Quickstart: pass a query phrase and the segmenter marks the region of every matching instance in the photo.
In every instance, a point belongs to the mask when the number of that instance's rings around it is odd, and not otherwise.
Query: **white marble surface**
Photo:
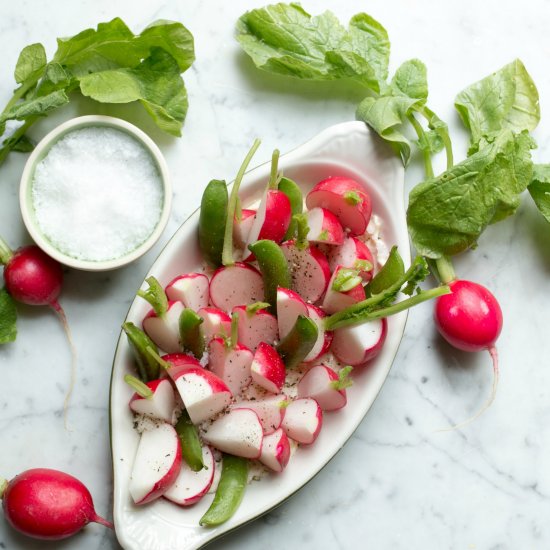
[[[219,549],[288,548],[465,549],[541,549],[550,547],[550,474],[546,465],[550,451],[550,373],[548,366],[550,339],[546,336],[550,296],[550,229],[526,196],[518,215],[486,231],[477,250],[456,260],[458,274],[488,285],[500,299],[506,320],[500,343],[501,381],[496,402],[477,422],[460,431],[441,433],[435,430],[464,419],[477,410],[490,391],[491,373],[488,354],[469,355],[451,350],[434,333],[429,304],[416,308],[410,315],[406,334],[392,371],[375,405],[344,449],[307,487],[272,513],[211,546]],[[48,466],[68,471],[85,482],[93,494],[99,513],[110,515],[111,475],[107,408],[110,367],[119,327],[134,293],[162,245],[199,202],[203,187],[211,177],[232,178],[242,157],[256,135],[264,140],[257,162],[267,160],[274,146],[287,151],[333,123],[351,119],[360,96],[348,86],[301,83],[258,73],[242,55],[232,37],[234,20],[246,9],[264,4],[258,0],[117,1],[100,0],[76,2],[52,0],[5,3],[0,24],[0,103],[7,101],[14,86],[12,71],[20,49],[29,43],[41,40],[52,54],[57,36],[65,36],[119,15],[136,31],[156,18],[180,19],[196,36],[197,62],[185,76],[191,106],[182,139],[176,140],[158,133],[136,107],[106,108],[82,100],[37,124],[31,134],[38,139],[60,122],[78,114],[99,113],[116,114],[137,123],[157,141],[165,153],[174,180],[175,194],[171,222],[155,249],[133,266],[108,274],[67,273],[62,301],[71,324],[79,354],[79,377],[69,418],[73,431],[63,429],[61,406],[67,386],[69,357],[62,330],[51,312],[21,307],[17,343],[0,348],[0,406],[1,476],[10,477],[29,467]],[[343,20],[364,9],[387,26],[392,42],[392,68],[409,57],[420,57],[429,68],[432,108],[450,123],[459,159],[464,153],[465,138],[452,107],[454,95],[463,87],[518,56],[522,59],[539,87],[543,120],[535,133],[539,146],[535,159],[550,160],[550,118],[545,116],[550,103],[550,36],[546,30],[550,8],[545,0],[522,3],[498,0],[450,2],[392,0],[352,1],[317,0],[303,3],[308,11],[332,10]],[[0,170],[0,233],[13,245],[28,241],[18,210],[18,182],[26,156],[13,154]],[[66,543],[37,544],[18,535],[0,521],[0,548],[117,549],[115,535],[94,524]],[[406,176],[409,188],[421,178],[420,167],[413,165]]]

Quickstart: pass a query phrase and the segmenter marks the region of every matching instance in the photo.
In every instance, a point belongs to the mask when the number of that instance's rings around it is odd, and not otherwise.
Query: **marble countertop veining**
[[[550,308],[550,229],[527,196],[516,216],[485,231],[477,250],[456,260],[458,274],[488,285],[500,299],[506,320],[499,344],[501,378],[496,401],[484,415],[462,431],[436,431],[470,416],[488,396],[492,380],[489,355],[455,352],[438,338],[431,322],[431,305],[425,304],[410,313],[406,333],[390,375],[376,403],[346,446],[312,482],[275,511],[210,546],[215,549],[325,548],[503,550],[550,548],[550,384],[548,323]],[[346,84],[311,84],[259,73],[242,54],[233,38],[233,24],[244,10],[265,4],[259,0],[116,1],[23,0],[4,3],[0,20],[0,103],[6,103],[15,85],[12,73],[20,49],[39,40],[53,54],[56,36],[66,36],[119,15],[136,31],[158,18],[181,20],[195,35],[197,61],[184,76],[191,104],[181,140],[158,133],[137,106],[105,107],[80,100],[35,125],[31,133],[36,140],[62,121],[79,114],[113,114],[137,123],[159,143],[170,168],[175,189],[172,217],[157,247],[130,267],[102,275],[68,270],[62,298],[79,352],[78,377],[69,416],[72,431],[64,430],[61,407],[69,378],[69,353],[60,325],[49,310],[20,307],[18,342],[0,348],[0,474],[8,478],[27,468],[42,466],[62,469],[79,477],[91,490],[99,514],[111,515],[111,474],[108,425],[108,392],[111,362],[122,319],[146,271],[172,233],[198,205],[204,185],[213,177],[232,179],[238,163],[256,135],[264,140],[256,162],[268,161],[272,148],[288,151],[334,123],[352,119],[361,94]],[[546,0],[533,0],[521,4],[508,0],[441,2],[426,0],[373,0],[369,2],[303,1],[304,7],[314,13],[329,8],[343,20],[365,9],[387,27],[392,43],[391,69],[410,57],[418,57],[428,65],[431,107],[450,123],[458,159],[465,155],[466,137],[453,110],[453,97],[462,88],[517,57],[523,60],[539,88],[543,119],[535,134],[540,148],[532,154],[537,161],[550,160],[550,35],[547,28],[550,6]],[[13,246],[28,240],[18,209],[18,182],[27,155],[12,154],[0,171],[0,232]],[[21,537],[0,520],[0,548],[99,550],[118,547],[114,534],[95,524],[68,541],[45,544]],[[422,178],[420,166],[415,162],[407,172],[408,189]]]

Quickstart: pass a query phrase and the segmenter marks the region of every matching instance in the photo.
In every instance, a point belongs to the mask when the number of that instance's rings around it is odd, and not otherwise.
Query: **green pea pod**
[[[181,313],[179,319],[179,326],[180,342],[184,351],[188,351],[198,359],[202,358],[205,348],[205,341],[200,326],[203,322],[203,320],[196,312],[189,308],[185,308]]]
[[[181,442],[182,454],[183,457],[186,462],[193,471],[199,471],[204,468],[202,448],[198,433],[197,427],[192,422],[186,410],[184,410],[179,418],[175,428]]]
[[[291,179],[284,177],[279,181],[279,190],[283,192],[288,198],[290,202],[292,215],[299,214],[303,212],[303,195],[298,185]],[[283,239],[286,240],[293,238],[296,232],[296,220],[292,218],[288,229]]]
[[[391,250],[388,259],[382,268],[365,288],[366,294],[369,297],[380,293],[391,287],[394,283],[402,278],[405,272],[403,260],[399,254],[396,245]]]
[[[229,520],[236,512],[243,498],[248,478],[248,460],[224,453],[221,477],[212,504],[199,521],[200,525],[211,527],[217,526]]]
[[[295,324],[291,330],[283,340],[277,345],[277,352],[280,354],[287,369],[292,369],[302,362],[314,346],[316,342],[318,334],[318,329],[315,323],[310,319],[300,314],[297,319]]]
[[[228,206],[228,194],[226,182],[219,180],[212,180],[206,187],[202,197],[199,221],[198,236],[200,249],[203,257],[207,263],[213,267],[218,267],[222,265],[222,255]]]
[[[157,379],[159,375],[159,368],[158,364],[150,354],[146,351],[148,347],[158,352],[157,347],[149,337],[140,329],[131,322],[126,322],[121,326],[127,336],[128,341],[136,362],[138,373],[142,381],[146,382]]]
[[[291,278],[286,258],[278,244],[273,241],[265,239],[261,240],[249,245],[249,249],[255,256],[262,274],[264,285],[264,300],[271,305],[272,312],[276,311],[277,287],[291,288]]]

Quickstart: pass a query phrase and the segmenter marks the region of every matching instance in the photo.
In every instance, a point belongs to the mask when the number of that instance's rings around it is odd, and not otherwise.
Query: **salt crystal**
[[[113,128],[97,126],[84,128],[70,132],[54,144],[44,159],[36,166],[32,189],[33,205],[37,222],[44,236],[61,252],[79,260],[102,261],[120,258],[136,249],[151,235],[159,221],[163,202],[163,189],[158,169],[151,155],[140,142],[125,132]]]

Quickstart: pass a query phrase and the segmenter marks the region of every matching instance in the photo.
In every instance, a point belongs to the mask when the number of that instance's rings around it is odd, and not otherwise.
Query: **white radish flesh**
[[[338,266],[334,272],[328,286],[327,291],[323,300],[323,308],[326,313],[331,314],[342,310],[354,304],[362,301],[366,298],[363,286],[359,284],[348,291],[342,292],[333,289],[333,285],[336,278],[341,269],[343,269],[342,266]]]
[[[372,266],[374,266],[374,259],[369,249],[364,242],[354,237],[350,237],[345,239],[342,245],[335,247],[329,252],[328,257],[330,268],[333,272],[339,265],[346,268],[356,268],[358,261],[367,261]],[[360,273],[364,281],[369,282],[373,275],[373,269],[368,270],[361,270]]]
[[[322,410],[316,401],[310,398],[300,398],[291,402],[286,408],[283,420],[282,427],[288,437],[302,444],[312,444],[317,437],[322,426]]]
[[[279,339],[277,319],[271,314],[265,310],[259,310],[253,313],[248,313],[245,306],[238,306],[232,310],[238,315],[238,341],[253,352],[255,352],[262,341],[272,345]]]
[[[229,312],[236,306],[241,305],[247,305],[264,299],[264,286],[262,277],[259,271],[247,264],[241,263],[237,263],[232,266],[219,268],[212,277],[210,284],[210,298],[213,304],[224,311]]]
[[[130,494],[135,504],[144,504],[161,496],[171,485],[178,475],[182,460],[181,446],[177,433],[172,425],[164,423],[144,432],[141,436],[134,462],[129,487]]]
[[[191,273],[177,277],[166,286],[165,291],[168,299],[174,301],[178,300],[183,303],[185,307],[195,311],[208,306],[209,296],[209,283],[208,279],[204,274],[198,273]]]
[[[319,365],[313,367],[305,373],[297,385],[298,397],[309,397],[315,399],[323,411],[331,411],[339,409],[345,406],[347,401],[346,390],[332,387],[332,382],[338,382],[339,378],[335,371],[324,365]]]
[[[226,383],[233,395],[239,395],[242,390],[249,385],[252,380],[251,375],[251,367],[254,356],[252,352],[244,345],[238,344],[233,348],[227,348],[224,340],[220,338],[216,338],[209,343],[209,361],[208,365],[209,369]]]
[[[385,341],[387,330],[387,323],[386,319],[376,319],[356,326],[346,327],[335,330],[331,350],[340,362],[353,366],[360,366],[375,358],[382,348]]]
[[[199,310],[197,313],[203,320],[201,327],[206,345],[215,337],[226,337],[230,335],[231,329],[231,319],[227,313],[217,308],[207,307]]]
[[[243,209],[241,213],[241,219],[239,220],[235,219],[233,227],[233,237],[235,245],[243,250],[245,248],[254,220],[256,212],[255,210],[247,209]]]
[[[329,245],[341,245],[344,240],[344,232],[338,218],[331,212],[326,209],[317,207],[308,211],[306,215],[307,216],[309,231],[307,237],[309,241],[321,243]]]
[[[326,353],[329,349],[331,345],[333,337],[333,332],[325,330],[324,323],[324,319],[326,315],[323,310],[311,304],[308,304],[308,315],[310,319],[314,321],[317,327],[318,331],[317,339],[313,347],[304,360],[304,362],[311,362],[316,360]]]
[[[290,447],[290,443],[287,435],[282,429],[278,429],[273,433],[264,437],[260,459],[260,462],[275,472],[280,473],[287,465],[289,461],[291,452]]]
[[[135,393],[131,399],[129,405],[131,410],[135,413],[162,420],[168,423],[173,423],[174,412],[176,405],[176,401],[172,385],[169,380],[165,379],[151,381],[146,384],[154,394],[149,398],[145,398]]]
[[[297,293],[289,289],[281,288],[277,288],[277,319],[279,334],[279,338],[282,340],[292,330],[299,315],[308,316],[308,309],[307,305]]]
[[[185,306],[179,301],[169,302],[168,310],[163,317],[157,317],[152,309],[144,319],[142,325],[145,332],[160,349],[168,353],[178,353],[181,349],[179,335],[179,317]]]
[[[275,349],[262,341],[255,352],[250,371],[253,382],[271,393],[278,393],[281,389],[285,381],[286,369],[284,364],[281,358]]]
[[[284,417],[285,409],[284,405],[287,403],[287,397],[283,394],[252,401],[245,401],[231,405],[231,408],[248,408],[252,410],[257,414],[263,429],[264,435],[271,434],[280,427]]]

